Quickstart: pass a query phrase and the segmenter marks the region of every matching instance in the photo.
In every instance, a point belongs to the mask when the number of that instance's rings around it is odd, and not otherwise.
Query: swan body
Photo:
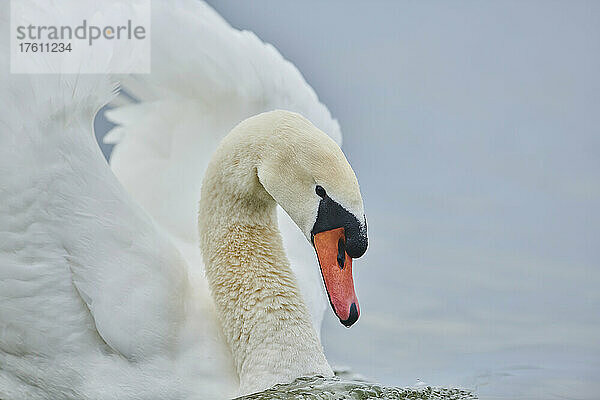
[[[318,339],[324,292],[315,255],[294,249],[293,243],[303,236],[302,250],[310,249],[318,221],[330,223],[324,204],[336,204],[344,210],[346,231],[356,228],[366,237],[363,208],[356,177],[335,141],[298,114],[285,111],[268,112],[244,121],[223,138],[237,122],[266,109],[286,106],[303,112],[339,139],[339,128],[290,64],[254,36],[233,30],[203,3],[182,1],[173,6],[168,2],[153,3],[153,11],[167,19],[152,21],[156,34],[167,27],[170,16],[180,18],[182,26],[212,33],[234,49],[223,55],[212,53],[212,60],[229,66],[240,45],[250,43],[264,62],[290,79],[278,86],[265,79],[263,88],[231,93],[231,80],[217,79],[213,67],[198,68],[192,75],[216,96],[206,99],[200,90],[183,93],[179,78],[157,61],[156,72],[146,77],[120,77],[121,84],[140,101],[118,106],[111,117],[120,124],[110,139],[117,143],[111,172],[89,128],[98,109],[115,99],[115,77],[59,75],[9,75],[6,57],[1,60],[0,90],[7,94],[0,110],[0,399],[51,399],[226,398],[265,389],[274,384],[288,382],[301,375],[332,375]],[[171,133],[171,112],[180,117],[182,109],[192,114]],[[341,319],[350,319],[351,311],[341,309],[336,299],[334,310]],[[315,192],[315,185],[327,189],[327,202]],[[250,79],[246,72],[232,70],[237,80]],[[232,113],[218,103],[236,104]],[[1,54],[8,54],[6,41],[1,40]],[[251,99],[253,94],[266,100],[259,104]],[[299,79],[299,87],[285,87]],[[5,12],[0,21],[7,25]],[[145,158],[150,164],[138,165]]]

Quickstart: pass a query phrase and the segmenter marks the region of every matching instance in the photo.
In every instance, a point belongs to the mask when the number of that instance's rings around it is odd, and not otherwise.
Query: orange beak
[[[359,316],[359,310],[358,301],[355,293],[352,272],[352,258],[345,252],[345,232],[343,227],[317,233],[314,235],[313,240],[326,290],[333,310],[344,326],[349,327],[357,321]]]

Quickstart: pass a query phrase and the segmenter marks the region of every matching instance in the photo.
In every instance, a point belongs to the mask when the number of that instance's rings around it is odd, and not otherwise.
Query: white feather
[[[111,99],[116,86],[104,75],[12,75],[8,73],[8,44],[4,38],[0,42],[1,63],[0,90],[3,94],[0,117],[0,399],[16,399],[184,398],[194,393],[210,398],[221,398],[236,393],[237,377],[226,355],[228,350],[220,336],[214,312],[211,308],[205,283],[195,282],[178,250],[147,214],[135,203],[110,170],[95,141],[91,128],[95,112]],[[9,23],[3,11],[0,22],[3,27]],[[43,12],[52,12],[53,4],[49,3]]]

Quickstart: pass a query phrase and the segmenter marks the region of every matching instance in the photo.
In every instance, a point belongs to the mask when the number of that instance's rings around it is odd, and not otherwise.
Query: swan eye
[[[315,190],[317,195],[323,198],[326,196],[326,192],[324,188],[322,186],[318,185],[317,185]]]

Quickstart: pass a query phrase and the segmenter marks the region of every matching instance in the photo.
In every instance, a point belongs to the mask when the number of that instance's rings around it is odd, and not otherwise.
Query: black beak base
[[[362,222],[358,220],[355,216],[323,192],[322,198],[320,202],[316,221],[311,232],[313,237],[318,233],[341,227],[344,227],[345,237],[345,249],[348,255],[352,258],[359,258],[366,252],[368,245],[366,218],[364,216]]]

